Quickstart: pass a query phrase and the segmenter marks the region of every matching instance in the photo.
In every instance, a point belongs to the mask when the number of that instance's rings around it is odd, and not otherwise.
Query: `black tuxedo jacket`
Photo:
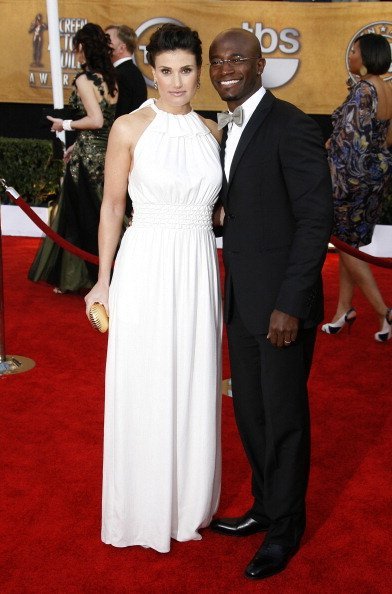
[[[226,214],[223,231],[223,252],[226,271],[225,320],[229,321],[233,295],[243,322],[252,334],[268,333],[271,312],[276,309],[299,318],[302,328],[316,326],[323,319],[323,299],[321,270],[326,254],[333,218],[332,188],[329,169],[319,127],[311,118],[289,103],[277,99],[267,90],[242,134],[232,161],[229,180],[224,177],[221,195]],[[222,152],[223,163],[225,138],[224,133]]]
[[[122,63],[115,68],[116,71],[119,94],[116,109],[116,118],[120,116],[131,112],[139,107],[147,98],[147,87],[143,76],[140,70],[135,65],[132,60],[128,60]]]

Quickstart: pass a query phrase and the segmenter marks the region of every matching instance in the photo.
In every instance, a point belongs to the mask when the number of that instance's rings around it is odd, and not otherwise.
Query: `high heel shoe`
[[[347,323],[349,328],[349,329],[356,319],[356,311],[354,308],[350,308],[347,312],[340,317],[337,321],[325,324],[321,327],[322,331],[328,334],[338,334]]]
[[[375,333],[374,337],[376,341],[381,342],[385,342],[392,338],[392,308],[388,308],[383,323],[382,329],[378,332]]]

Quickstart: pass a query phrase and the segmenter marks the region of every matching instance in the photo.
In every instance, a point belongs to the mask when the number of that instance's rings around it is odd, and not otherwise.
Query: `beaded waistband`
[[[132,221],[132,227],[156,227],[154,226],[176,229],[198,228],[205,229],[212,229],[212,215],[213,205],[194,205],[172,204],[166,204],[148,205],[145,204],[141,205],[135,205]]]

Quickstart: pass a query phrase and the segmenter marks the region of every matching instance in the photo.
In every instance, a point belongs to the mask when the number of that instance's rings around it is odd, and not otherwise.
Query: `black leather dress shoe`
[[[245,577],[252,579],[263,579],[274,575],[284,570],[290,560],[298,550],[299,547],[292,547],[278,544],[268,543],[262,545],[254,557],[245,570]]]
[[[270,527],[252,518],[248,512],[239,518],[225,518],[213,520],[210,525],[210,528],[214,531],[222,534],[234,536],[248,536],[263,531],[267,531]]]

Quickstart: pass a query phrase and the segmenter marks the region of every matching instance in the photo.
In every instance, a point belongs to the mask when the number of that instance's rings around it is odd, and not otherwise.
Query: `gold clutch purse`
[[[109,318],[103,305],[97,302],[94,302],[89,311],[89,319],[92,327],[102,333],[104,333],[108,330],[109,324]]]

